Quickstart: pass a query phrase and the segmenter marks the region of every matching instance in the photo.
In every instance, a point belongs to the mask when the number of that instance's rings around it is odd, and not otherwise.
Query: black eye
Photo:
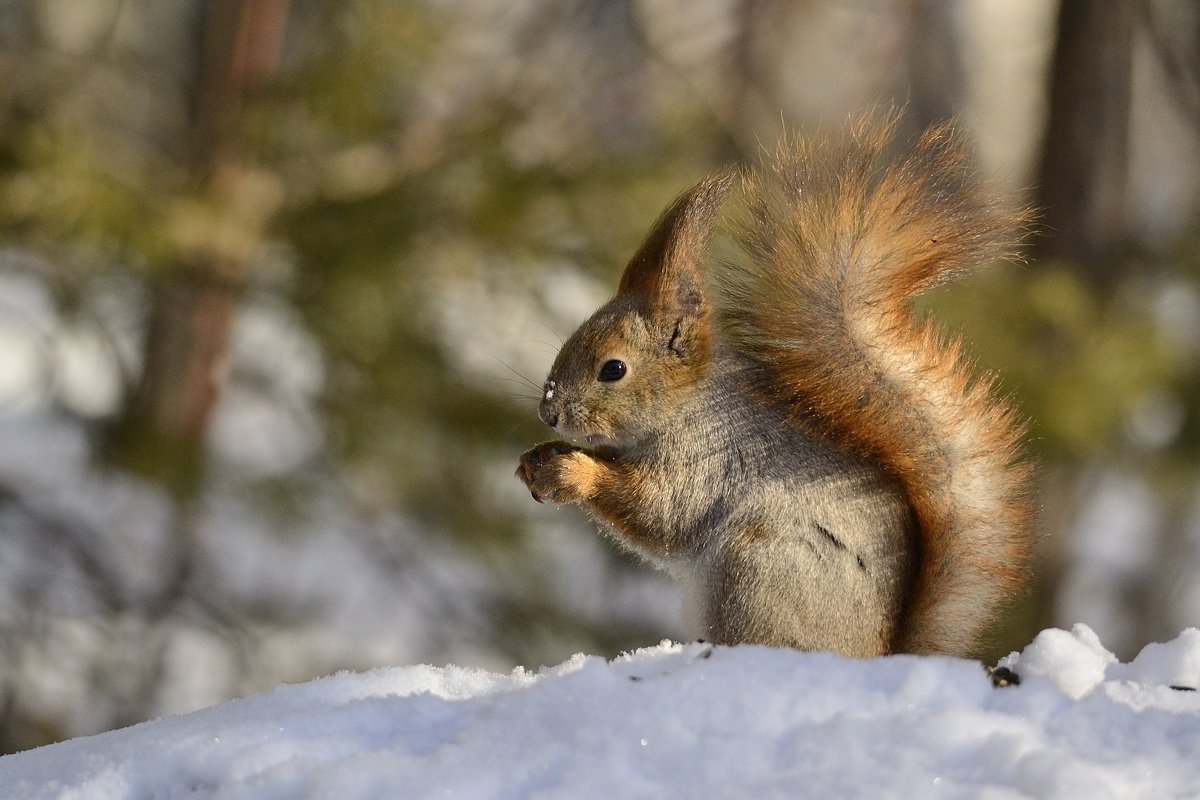
[[[612,382],[617,381],[624,377],[627,371],[627,366],[623,361],[617,360],[609,360],[602,365],[598,374],[598,380],[602,382]]]

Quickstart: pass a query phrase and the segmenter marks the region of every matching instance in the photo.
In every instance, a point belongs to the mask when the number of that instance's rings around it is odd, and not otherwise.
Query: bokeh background
[[[981,369],[997,369],[1031,421],[1030,452],[1041,462],[1042,546],[1034,590],[1008,613],[988,652],[1020,648],[1040,627],[1086,621],[1123,656],[1200,620],[1200,7],[1192,0],[304,0],[7,0],[0,4],[0,753],[87,734],[342,669],[425,662],[502,669],[556,663],[578,650],[608,655],[680,634],[677,589],[602,541],[577,510],[537,506],[512,476],[517,454],[547,434],[535,417],[535,392],[561,339],[612,291],[618,271],[662,205],[714,165],[757,158],[785,128],[835,127],[864,108],[900,106],[908,135],[952,115],[963,121],[981,171],[1043,211],[1025,265],[999,267],[930,298],[927,309],[967,336]]]

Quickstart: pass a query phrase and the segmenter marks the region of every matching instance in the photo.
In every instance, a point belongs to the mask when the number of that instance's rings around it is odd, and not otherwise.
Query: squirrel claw
[[[529,490],[533,499],[539,503],[557,503],[570,502],[578,497],[562,473],[563,465],[562,458],[580,450],[576,446],[563,442],[547,442],[530,449],[521,455],[516,475]]]

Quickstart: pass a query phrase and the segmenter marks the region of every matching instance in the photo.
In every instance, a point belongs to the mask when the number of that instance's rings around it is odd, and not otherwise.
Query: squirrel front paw
[[[590,487],[594,460],[582,449],[561,440],[539,444],[521,455],[516,475],[530,491],[533,498],[539,502],[567,503],[583,499],[587,496]]]

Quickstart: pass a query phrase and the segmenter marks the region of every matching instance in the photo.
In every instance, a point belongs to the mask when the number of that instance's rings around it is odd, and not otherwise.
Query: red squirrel
[[[1028,213],[1009,209],[971,175],[963,139],[951,123],[933,126],[899,154],[889,158],[898,121],[894,114],[881,121],[858,120],[843,133],[784,139],[775,155],[753,170],[719,170],[669,205],[622,274],[617,292],[563,344],[545,383],[538,416],[561,435],[587,443],[546,442],[522,454],[517,474],[538,501],[579,504],[622,544],[683,581],[690,633],[717,644],[756,643],[867,657],[899,652],[970,655],[999,606],[1021,590],[1031,557],[1031,466],[1019,455],[1023,428],[988,376],[972,380],[960,343],[911,313],[912,297],[1011,252]],[[741,257],[706,267],[707,240],[730,193],[739,195],[740,218],[732,225]]]

